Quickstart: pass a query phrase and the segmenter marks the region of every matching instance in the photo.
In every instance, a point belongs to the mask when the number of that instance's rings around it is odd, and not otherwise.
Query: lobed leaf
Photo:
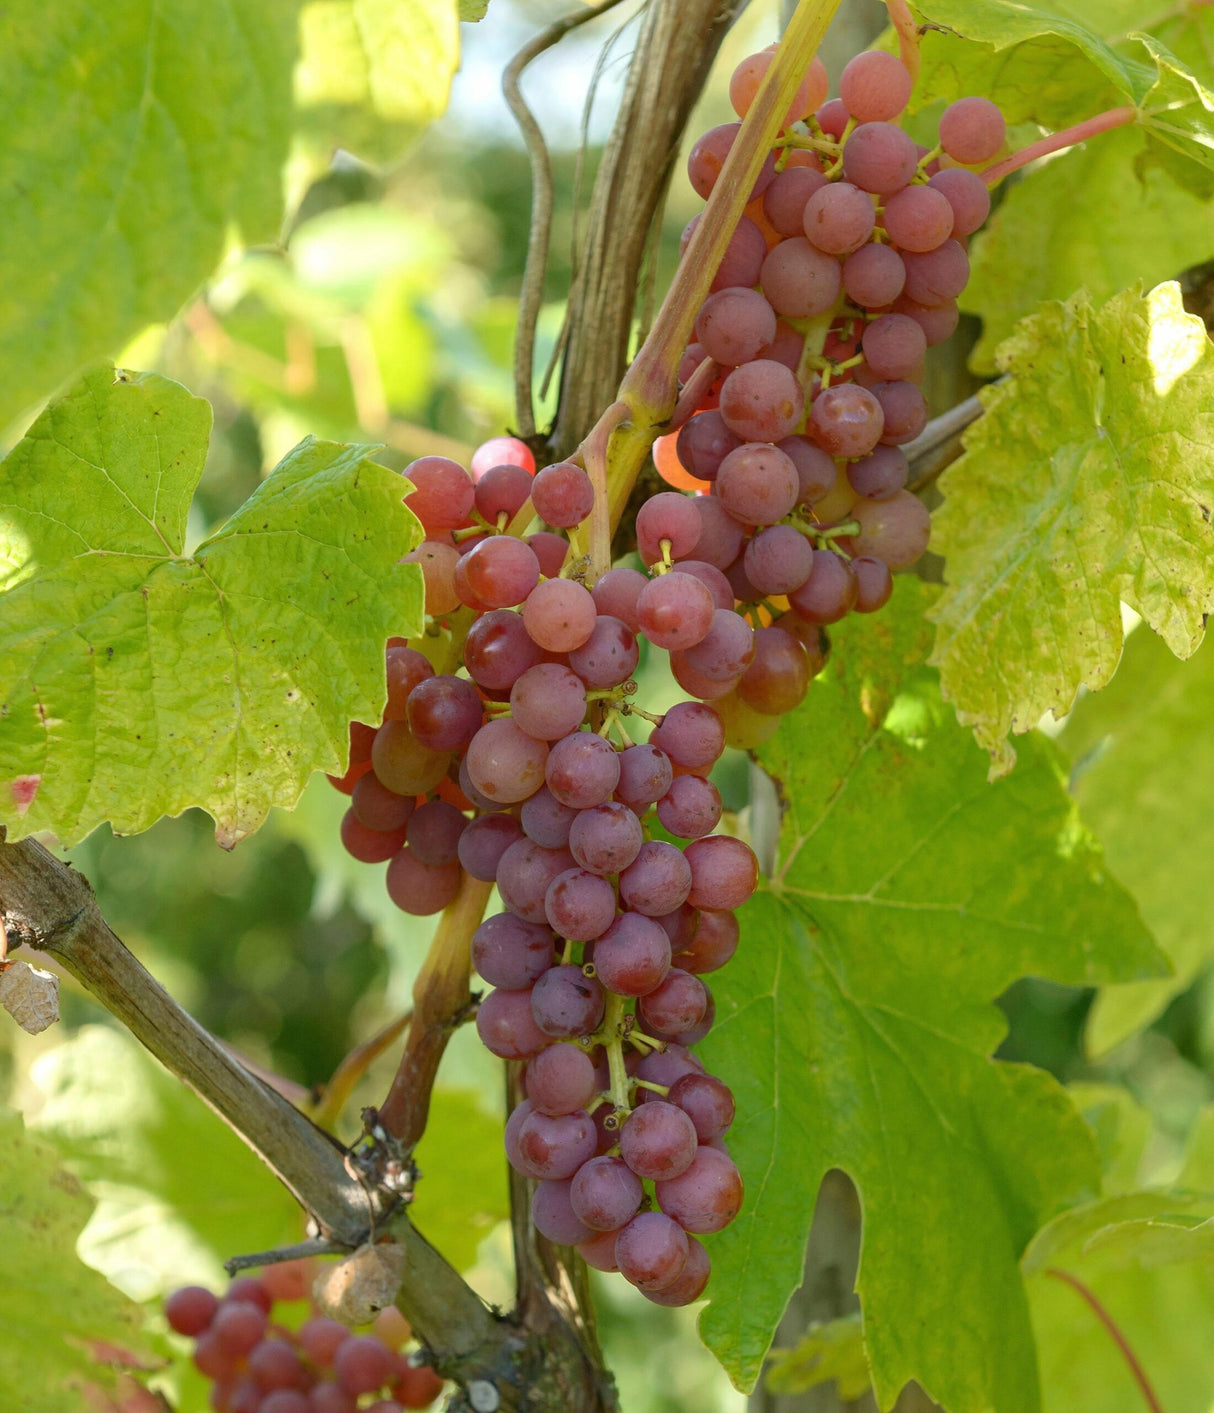
[[[965,453],[940,479],[945,505],[936,515],[935,548],[945,557],[947,588],[930,614],[938,628],[931,661],[940,667],[943,691],[992,757],[992,774],[1005,772],[1016,758],[1006,734],[1028,732],[1047,710],[1059,717],[1069,710],[1081,684],[1096,690],[1110,681],[1122,651],[1121,600],[1137,610],[1179,657],[1191,656],[1203,636],[1205,615],[1214,605],[1214,536],[1209,523],[1214,491],[1214,351],[1201,321],[1184,313],[1177,286],[1165,283],[1148,294],[1127,290],[1097,309],[1083,293],[1027,318],[997,354],[1006,378],[982,393],[986,414],[969,430]]]
[[[879,1404],[887,1408],[912,1378],[949,1409],[1026,1413],[1038,1406],[1036,1363],[1018,1257],[1044,1219],[1094,1187],[1099,1173],[1092,1136],[1059,1086],[1043,1072],[990,1060],[1004,1026],[990,1000],[1018,976],[1033,973],[1077,984],[1151,973],[1162,963],[1128,895],[1106,872],[1098,847],[1076,817],[1054,748],[1034,738],[1014,778],[989,786],[980,752],[939,701],[934,675],[923,666],[929,633],[922,616],[931,591],[903,577],[891,604],[878,618],[839,626],[828,671],[759,756],[783,787],[786,806],[778,869],[743,915],[743,947],[714,983],[719,1023],[700,1048],[736,1092],[739,1116],[730,1140],[748,1187],[742,1215],[713,1242],[714,1275],[700,1332],[740,1387],[752,1384],[787,1299],[799,1283],[815,1193],[827,1169],[843,1168],[857,1185],[864,1214],[859,1280],[866,1343]]]
[[[366,459],[372,448],[306,440],[291,452],[222,528],[187,556],[184,545],[189,502],[203,467],[210,413],[206,404],[163,377],[99,370],[45,412],[0,467],[0,815],[14,839],[47,828],[71,844],[105,819],[120,833],[146,829],[157,817],[199,805],[215,816],[219,841],[230,845],[260,825],[272,804],[293,805],[313,769],[343,770],[350,719],[377,719],[384,700],[383,645],[388,635],[419,632],[424,617],[420,573],[397,562],[421,537],[417,521],[402,504],[402,478]]]

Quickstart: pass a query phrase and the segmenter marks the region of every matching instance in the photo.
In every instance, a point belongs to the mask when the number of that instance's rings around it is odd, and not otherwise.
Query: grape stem
[[[625,1014],[625,999],[608,991],[604,1019],[599,1031],[603,1036],[608,1061],[611,1101],[616,1109],[630,1111],[629,1078],[626,1071],[623,1052],[623,1037]]]
[[[1030,144],[1019,151],[983,170],[980,174],[988,186],[993,186],[1010,174],[1037,159],[1079,143],[1101,133],[1134,122],[1137,117],[1137,108],[1128,105],[1109,110]]]
[[[920,35],[907,0],[885,0],[890,21],[897,33],[899,44],[899,57],[909,72],[913,81],[917,81],[919,75],[921,59],[920,50]]]

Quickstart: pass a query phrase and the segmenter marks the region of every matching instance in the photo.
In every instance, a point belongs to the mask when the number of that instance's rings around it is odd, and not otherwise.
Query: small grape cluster
[[[930,524],[926,508],[907,490],[908,462],[900,448],[924,429],[928,410],[920,388],[925,350],[952,334],[969,269],[965,243],[990,211],[986,183],[965,165],[985,162],[1003,147],[1006,125],[996,106],[980,96],[955,101],[942,115],[936,151],[918,146],[896,122],[912,94],[912,76],[896,56],[870,50],[853,58],[841,73],[840,97],[826,102],[827,72],[815,58],[796,96],[785,129],[769,153],[695,323],[680,375],[685,384],[699,371],[705,389],[696,414],[654,450],[660,474],[679,487],[710,492],[731,518],[752,531],[744,542],[727,529],[734,558],[723,566],[739,602],[750,604],[781,595],[799,618],[822,625],[881,607],[891,594],[891,571],[910,566],[927,546]],[[692,186],[707,199],[742,125],[734,122],[711,129],[692,147],[687,166]],[[729,94],[740,117],[745,116],[772,57],[770,50],[745,58],[732,77]],[[684,249],[700,217],[684,231]]]
[[[432,914],[456,900],[464,876],[496,885],[505,911],[480,923],[471,961],[491,990],[478,1005],[477,1030],[494,1055],[524,1063],[525,1098],[508,1118],[505,1147],[512,1166],[535,1182],[535,1226],[603,1271],[619,1271],[656,1304],[686,1305],[704,1291],[710,1259],[698,1236],[723,1229],[741,1208],[743,1182],[723,1143],[734,1116],[734,1096],[691,1052],[713,1023],[714,1001],[703,978],[730,960],[739,941],[735,910],[753,894],[759,870],[750,848],[719,828],[723,805],[709,774],[727,746],[757,746],[800,701],[826,658],[824,626],[888,601],[893,571],[910,565],[927,546],[929,516],[907,485],[906,444],[927,420],[917,380],[926,347],[951,333],[968,263],[962,242],[987,213],[986,186],[977,174],[942,161],[981,163],[1003,143],[1003,120],[986,100],[962,99],[941,118],[941,156],[920,150],[893,121],[910,98],[911,76],[894,56],[872,51],[846,66],[839,99],[826,103],[826,75],[815,59],[724,256],[680,373],[694,416],[655,446],[655,464],[673,486],[643,503],[634,523],[641,568],[593,565],[579,529],[596,508],[592,480],[576,461],[537,468],[524,443],[498,437],[475,452],[469,470],[445,457],[425,456],[406,468],[425,540],[408,558],[421,566],[437,661],[402,640],[387,647],[388,704],[380,727],[354,727],[342,838],[355,857],[387,862],[388,893],[408,913]],[[663,652],[688,699],[655,717],[636,702],[640,640]],[[740,126],[710,131],[692,149],[688,173],[701,196],[711,191]],[[743,117],[772,58],[768,50],[742,62],[730,87]],[[529,510],[549,528],[520,537]]]
[[[430,1406],[442,1391],[443,1381],[428,1365],[411,1363],[402,1350],[412,1336],[407,1322],[393,1306],[383,1310],[366,1334],[355,1334],[343,1324],[315,1312],[295,1330],[272,1321],[275,1302],[297,1302],[308,1297],[310,1273],[307,1263],[293,1262],[266,1269],[260,1278],[244,1277],[234,1280],[221,1300],[202,1286],[181,1287],[166,1300],[165,1314],[172,1331],[196,1340],[192,1359],[201,1373],[213,1382],[209,1402],[216,1413],[393,1413]]]

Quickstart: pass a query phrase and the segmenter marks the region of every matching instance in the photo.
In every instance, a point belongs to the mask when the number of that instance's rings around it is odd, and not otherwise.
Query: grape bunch
[[[213,1382],[209,1401],[216,1413],[391,1413],[428,1407],[439,1396],[444,1382],[428,1365],[412,1363],[401,1351],[412,1335],[405,1319],[393,1306],[382,1311],[366,1334],[357,1334],[335,1320],[315,1312],[294,1330],[272,1321],[275,1302],[299,1302],[309,1295],[310,1269],[304,1261],[268,1267],[259,1278],[244,1277],[234,1280],[221,1300],[202,1286],[179,1288],[166,1300],[165,1313],[171,1330],[195,1340],[193,1360],[200,1372]]]
[[[595,566],[582,528],[596,507],[590,476],[575,459],[539,469],[525,443],[499,437],[476,450],[468,469],[443,456],[424,456],[406,469],[425,539],[408,557],[424,574],[428,636],[387,645],[388,703],[380,726],[353,725],[349,771],[334,783],[352,797],[341,835],[354,857],[385,864],[388,894],[407,913],[433,914],[454,901],[464,876],[496,885],[504,910],[481,923],[472,940],[472,965],[490,989],[478,1005],[478,1034],[496,1056],[522,1064],[525,1096],[509,1117],[505,1141],[510,1164],[535,1183],[532,1213],[537,1230],[604,1271],[618,1271],[656,1304],[685,1305],[701,1295],[710,1271],[702,1236],[726,1227],[742,1205],[742,1179],[725,1146],[735,1099],[692,1051],[713,1024],[714,1000],[703,978],[729,962],[739,942],[735,912],[757,887],[755,855],[722,826],[722,800],[709,775],[727,746],[755,747],[799,704],[826,657],[825,626],[888,602],[893,578],[927,547],[929,515],[907,486],[906,444],[927,420],[919,382],[925,349],[951,333],[968,264],[963,242],[987,214],[986,184],[971,170],[1003,145],[1003,118],[983,99],[964,99],[943,113],[938,152],[922,151],[895,122],[911,94],[910,74],[892,54],[862,53],[843,70],[840,98],[826,101],[826,72],[813,61],[699,312],[680,378],[701,394],[692,416],[655,446],[655,465],[673,488],[649,497],[635,516],[636,565]],[[638,703],[635,675],[643,645],[665,655],[685,698],[658,717]],[[740,124],[711,130],[692,148],[688,175],[702,197],[712,190]],[[743,118],[772,55],[746,58],[731,80],[731,98]]]

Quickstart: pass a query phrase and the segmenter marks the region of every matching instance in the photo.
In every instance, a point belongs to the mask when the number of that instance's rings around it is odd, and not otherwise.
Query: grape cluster
[[[179,1288],[166,1300],[166,1318],[173,1331],[196,1340],[192,1359],[201,1373],[213,1382],[209,1403],[216,1413],[391,1413],[428,1407],[439,1396],[444,1382],[428,1365],[411,1363],[401,1350],[412,1337],[407,1322],[393,1306],[383,1310],[366,1334],[356,1334],[336,1321],[315,1312],[295,1330],[272,1321],[275,1302],[299,1302],[309,1295],[310,1272],[306,1262],[293,1262],[267,1268],[260,1278],[244,1277],[234,1280],[222,1300],[201,1286]]]
[[[575,460],[539,469],[524,443],[499,437],[476,450],[469,469],[438,455],[412,462],[407,500],[426,536],[408,558],[422,567],[433,657],[401,640],[387,646],[388,703],[380,726],[353,725],[343,842],[358,859],[386,863],[389,895],[408,913],[436,913],[455,899],[464,876],[495,883],[505,910],[479,925],[471,961],[490,990],[478,1005],[477,1030],[494,1055],[524,1064],[525,1097],[508,1119],[505,1147],[512,1166],[536,1183],[532,1215],[539,1231],[602,1270],[619,1271],[656,1304],[685,1305],[704,1291],[710,1262],[699,1236],[727,1226],[742,1204],[742,1180],[723,1143],[734,1116],[734,1097],[691,1051],[713,1023],[713,997],[702,978],[727,963],[739,942],[735,912],[757,886],[757,861],[746,843],[719,829],[723,805],[709,774],[727,746],[757,746],[802,699],[826,656],[825,626],[888,601],[893,571],[910,565],[928,544],[928,514],[907,486],[906,444],[927,420],[918,381],[925,348],[951,333],[968,265],[963,242],[987,214],[985,183],[959,163],[985,162],[1003,143],[1003,120],[985,99],[964,99],[943,113],[939,154],[920,150],[894,121],[910,97],[911,76],[894,56],[872,51],[851,61],[831,102],[821,64],[813,62],[716,274],[680,375],[703,392],[694,416],[655,446],[656,466],[674,488],[649,497],[635,517],[639,569],[620,564],[594,576],[576,530],[595,510],[591,478]],[[634,699],[642,640],[663,653],[687,699],[654,717]],[[740,126],[711,130],[692,148],[688,174],[701,196],[711,192]],[[743,117],[772,58],[768,50],[742,61],[730,88]],[[548,528],[520,537],[528,509]]]
[[[911,565],[927,546],[930,525],[926,508],[906,487],[909,466],[901,447],[923,431],[928,411],[920,388],[925,350],[949,337],[959,320],[956,300],[968,278],[967,240],[990,211],[987,186],[966,164],[985,163],[1003,147],[1006,126],[997,108],[983,97],[962,98],[943,112],[935,151],[920,147],[896,122],[911,96],[912,76],[894,54],[870,50],[851,59],[840,77],[840,97],[826,101],[827,73],[815,58],[788,113],[789,123],[767,158],[698,317],[679,375],[685,383],[710,359],[700,407],[681,429],[654,447],[658,470],[671,485],[712,495],[736,526],[695,552],[724,571],[740,604],[786,601],[791,611],[778,626],[804,638],[804,624],[824,625],[883,606],[892,591],[891,572]],[[691,185],[705,198],[711,193],[741,124],[714,127],[693,146],[687,163]],[[766,732],[753,711],[781,714],[787,705],[766,700],[753,678],[723,710],[740,718],[738,744],[755,744]],[[744,59],[733,75],[729,94],[740,117],[745,116],[772,55],[768,50]],[[778,637],[782,662],[795,656]],[[684,231],[684,249],[698,219]]]

